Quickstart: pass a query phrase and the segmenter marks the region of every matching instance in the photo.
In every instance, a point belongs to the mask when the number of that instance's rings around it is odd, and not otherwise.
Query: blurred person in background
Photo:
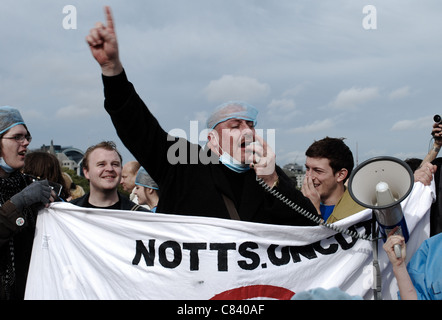
[[[138,197],[139,205],[147,205],[150,211],[155,212],[157,207],[160,196],[159,188],[155,181],[151,177],[142,166],[138,171],[136,176],[135,183],[135,193]]]
[[[23,173],[28,176],[33,180],[48,180],[52,187],[53,187],[56,194],[61,201],[67,201],[70,197],[70,189],[66,183],[65,178],[64,180],[60,163],[56,156],[52,154],[45,152],[39,152],[33,152],[26,154],[25,159],[25,163],[23,169]]]
[[[70,197],[65,201],[70,201],[78,198],[84,195],[85,193],[84,189],[81,186],[74,183],[72,178],[67,172],[63,172],[63,177],[67,186],[69,186],[70,192]]]
[[[135,178],[140,167],[140,164],[136,161],[130,161],[125,164],[124,165],[122,171],[121,183],[123,190],[129,193],[130,195],[129,197],[131,201],[138,204],[137,196],[136,195],[134,191],[135,191]]]

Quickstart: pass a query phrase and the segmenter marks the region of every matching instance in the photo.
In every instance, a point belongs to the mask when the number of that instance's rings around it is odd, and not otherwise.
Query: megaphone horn
[[[380,226],[380,230],[383,237],[386,238],[390,231],[398,227],[396,234],[402,234],[407,242],[409,236],[407,227],[400,204],[410,193],[413,187],[414,181],[413,173],[410,167],[403,161],[393,157],[384,156],[372,158],[362,163],[354,169],[349,179],[348,187],[350,195],[354,201],[366,208],[373,209],[377,221]],[[400,247],[395,247],[396,256],[400,255]]]

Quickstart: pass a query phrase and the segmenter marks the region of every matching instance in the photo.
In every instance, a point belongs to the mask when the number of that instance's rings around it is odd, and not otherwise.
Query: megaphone
[[[366,208],[372,209],[379,225],[381,234],[385,241],[389,233],[394,229],[398,227],[395,233],[403,236],[407,243],[409,234],[406,222],[400,204],[409,194],[413,188],[414,178],[411,168],[402,160],[392,157],[385,156],[372,158],[362,163],[354,169],[350,177],[348,186],[350,194],[354,201]],[[399,245],[394,246],[396,257],[401,258],[401,249]]]

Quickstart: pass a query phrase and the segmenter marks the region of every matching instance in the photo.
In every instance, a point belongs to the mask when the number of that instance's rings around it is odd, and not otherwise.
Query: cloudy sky
[[[207,117],[213,108],[225,101],[238,99],[248,101],[259,109],[258,128],[274,130],[277,162],[281,166],[294,161],[304,165],[306,148],[315,140],[328,136],[345,138],[359,163],[374,156],[388,155],[404,159],[408,157],[424,157],[428,151],[433,116],[442,112],[442,2],[437,0],[403,0],[375,1],[341,0],[330,1],[316,0],[87,0],[2,0],[0,14],[0,105],[11,105],[20,110],[34,138],[31,147],[36,148],[51,141],[62,146],[73,146],[84,150],[90,145],[105,140],[114,140],[122,151],[125,162],[133,158],[118,138],[107,114],[104,110],[100,69],[92,57],[84,39],[95,22],[104,20],[103,5],[110,5],[113,11],[120,48],[120,55],[129,78],[166,130],[180,129],[190,135],[192,121],[198,121],[198,130],[202,131]],[[68,20],[74,11],[63,13],[63,8],[71,4],[76,10],[76,20]],[[372,5],[371,11],[363,11],[367,5]]]

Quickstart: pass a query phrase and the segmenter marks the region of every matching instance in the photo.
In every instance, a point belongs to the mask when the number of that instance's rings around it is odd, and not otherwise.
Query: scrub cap
[[[159,190],[159,188],[155,181],[154,181],[143,167],[141,167],[138,171],[136,176],[135,183],[137,185],[145,187],[152,189]]]
[[[217,107],[208,119],[207,122],[207,128],[212,129],[216,127],[220,123],[226,121],[230,119],[241,119],[249,121],[253,121],[255,127],[257,122],[256,120],[258,112],[256,108],[251,105],[241,101],[229,101]]]
[[[2,134],[7,131],[13,127],[17,125],[25,125],[24,121],[18,110],[14,108],[7,106],[4,106],[0,107],[0,134]]]
[[[302,291],[294,295],[290,300],[362,300],[362,297],[357,295],[353,296],[346,293],[337,287],[329,289],[319,288],[312,289],[307,291]]]

